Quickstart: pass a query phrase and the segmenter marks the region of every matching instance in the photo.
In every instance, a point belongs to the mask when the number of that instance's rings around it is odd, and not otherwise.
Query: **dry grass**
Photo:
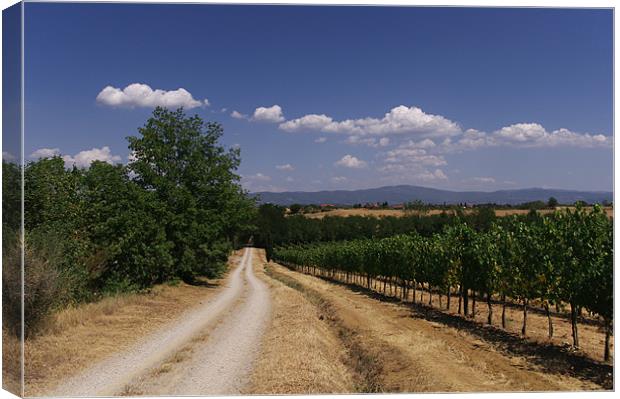
[[[2,388],[16,395],[21,395],[21,370],[20,339],[3,328],[2,335]]]
[[[342,217],[355,216],[363,216],[384,217],[388,216],[401,217],[408,215],[416,215],[421,213],[417,211],[408,211],[392,209],[369,209],[358,208],[354,209],[337,209],[321,212],[304,214],[304,216],[308,218],[322,219],[327,216],[338,216]],[[529,210],[521,209],[499,209],[495,211],[497,216],[500,217],[512,215],[525,215],[529,213]],[[422,214],[427,215],[434,215],[441,214],[444,210],[432,209]],[[604,210],[609,217],[613,217],[613,207],[605,207]],[[546,214],[554,212],[552,209],[544,209],[537,212],[542,214]],[[469,208],[463,211],[467,214],[472,213],[475,209]],[[574,207],[558,207],[557,210],[568,209],[574,210]],[[452,211],[447,211],[445,212],[449,213]]]
[[[338,209],[330,210],[322,212],[304,214],[305,217],[310,218],[321,219],[327,216],[338,216],[342,217],[355,216],[371,216],[378,217],[393,216],[400,217],[405,215],[405,212],[401,210],[387,209],[369,209],[357,208],[355,209]]]
[[[527,330],[527,340],[545,345],[551,344],[561,347],[566,347],[572,344],[572,331],[569,317],[566,311],[559,315],[555,314],[555,309],[552,309],[552,320],[554,332],[553,338],[548,339],[548,319],[541,306],[535,308],[531,306],[540,305],[533,301],[528,313]],[[605,335],[602,325],[602,321],[594,318],[587,318],[586,323],[579,321],[578,326],[581,353],[596,361],[603,361],[603,355]],[[520,335],[522,326],[523,315],[521,305],[516,303],[506,307],[506,331],[516,335]],[[450,311],[446,309],[447,295],[440,295],[434,292],[432,305],[430,308],[438,310],[448,315],[458,316],[458,296],[453,294]],[[484,325],[487,323],[488,307],[486,300],[478,299],[475,316],[472,320]],[[494,301],[492,305],[493,313],[493,326],[501,327],[502,304],[498,301]],[[427,288],[423,291],[418,288],[416,299],[417,303],[423,303],[425,307],[429,307],[428,303],[429,297]],[[388,283],[387,293],[393,293],[400,298],[401,288],[396,286],[392,289]],[[610,338],[611,359],[609,363],[613,365],[614,336]],[[407,302],[413,302],[413,290],[409,290]],[[377,286],[382,287],[383,281],[376,281]],[[473,301],[470,296],[470,313]],[[370,285],[376,284],[374,278]],[[441,300],[442,307],[438,306]]]
[[[259,277],[266,281],[271,286],[273,313],[272,323],[264,338],[260,354],[255,365],[246,393],[257,394],[310,394],[355,392],[354,383],[345,362],[346,354],[336,334],[329,326],[323,314],[297,291],[276,280],[266,277],[263,271],[264,255],[261,251],[261,258],[255,257],[255,269]]]
[[[139,339],[178,317],[201,301],[208,298],[216,292],[215,286],[219,285],[221,280],[209,282],[215,285],[188,285],[182,282],[175,286],[167,285],[160,285],[153,288],[147,293],[135,294],[124,294],[103,299],[95,303],[84,304],[59,311],[51,319],[40,334],[26,341],[25,348],[25,367],[26,395],[31,396],[47,391],[63,379],[116,352],[127,349]],[[238,252],[229,262],[238,262]]]
[[[397,302],[379,301],[373,296],[361,291],[353,291],[344,286],[327,282],[321,279],[291,271],[274,263],[274,271],[293,279],[300,285],[315,292],[328,302],[340,321],[347,329],[357,332],[358,345],[368,352],[378,356],[383,365],[381,381],[384,392],[456,392],[499,391],[598,390],[604,388],[586,376],[578,376],[570,370],[571,365],[554,359],[549,359],[553,364],[545,364],[546,359],[536,361],[526,354],[506,352],[497,342],[484,339],[460,324],[454,325],[428,319],[418,312],[412,313],[412,309]]]

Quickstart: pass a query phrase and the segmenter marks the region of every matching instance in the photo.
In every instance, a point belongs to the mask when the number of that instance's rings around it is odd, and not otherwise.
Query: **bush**
[[[21,278],[21,254],[20,247],[15,239],[15,242],[3,244],[2,267],[2,285],[3,283],[2,294],[3,305],[2,307],[4,328],[13,334],[19,336],[21,332],[21,314],[22,298],[21,291],[22,287]]]
[[[25,336],[30,336],[37,332],[44,324],[51,310],[57,304],[59,289],[59,276],[57,270],[48,261],[34,253],[33,249],[27,246],[24,255],[24,293],[23,297],[24,315],[24,328]],[[22,289],[21,256],[20,245],[16,244],[5,249],[3,256],[3,315],[7,330],[16,335],[20,335],[21,331],[22,305]]]

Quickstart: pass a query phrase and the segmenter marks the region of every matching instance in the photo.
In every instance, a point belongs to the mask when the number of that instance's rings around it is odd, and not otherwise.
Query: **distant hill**
[[[532,188],[487,192],[477,191],[450,191],[410,185],[399,185],[397,186],[388,186],[370,189],[305,192],[301,191],[291,192],[259,192],[254,194],[259,196],[261,203],[272,203],[280,205],[301,204],[320,204],[327,203],[337,205],[351,205],[359,203],[387,202],[393,204],[419,200],[425,203],[440,204],[454,204],[458,203],[477,204],[491,203],[504,204],[519,204],[538,200],[547,201],[550,197],[554,197],[562,204],[572,204],[579,200],[589,203],[600,203],[604,201],[613,202],[613,193],[605,191],[579,191],[554,189]]]

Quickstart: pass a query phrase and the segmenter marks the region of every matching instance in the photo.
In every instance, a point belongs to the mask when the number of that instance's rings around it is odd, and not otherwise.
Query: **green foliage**
[[[26,284],[26,295],[44,315],[52,307],[68,303],[93,300],[107,293],[140,290],[159,282],[184,280],[189,281],[200,275],[212,277],[223,273],[230,249],[248,240],[255,231],[256,212],[254,203],[240,187],[239,178],[235,173],[240,161],[240,150],[227,150],[218,143],[223,131],[219,124],[203,122],[198,116],[187,117],[181,109],[173,112],[158,107],[136,137],[127,138],[134,157],[128,166],[116,165],[95,161],[87,168],[66,169],[62,158],[58,156],[28,163],[24,168],[25,186],[24,193],[27,260],[26,277],[35,279],[32,284]],[[19,190],[5,191],[3,229],[12,233],[7,236],[18,237],[20,201]],[[20,187],[20,167],[3,161],[4,187]],[[14,239],[13,246],[3,248],[20,248]],[[49,292],[53,292],[54,301],[49,300]],[[10,292],[17,293],[17,284]]]
[[[299,204],[291,204],[289,208],[291,214],[295,214],[300,213],[303,208],[303,206]]]
[[[414,200],[416,201],[408,202],[407,202],[403,204],[405,212],[412,211],[417,211],[418,213],[425,214],[429,211],[430,207],[430,205],[425,204],[423,201],[419,200]]]
[[[526,302],[533,299],[557,303],[561,301],[596,312],[610,323],[613,316],[613,222],[598,205],[590,213],[579,207],[574,211],[557,211],[548,217],[509,217],[493,221],[487,229],[478,230],[460,219],[445,225],[443,231],[429,236],[410,234],[377,239],[359,239],[310,244],[279,246],[274,252],[274,258],[287,264],[316,267],[333,273],[337,271],[389,278],[397,278],[443,288],[461,285],[465,294],[468,289],[492,295],[506,295]]]
[[[226,150],[217,143],[224,131],[219,123],[205,123],[199,116],[186,117],[182,109],[171,111],[158,107],[144,126],[139,129],[140,137],[128,136],[129,146],[133,153],[134,159],[127,168],[135,174],[135,182],[145,190],[154,193],[155,199],[161,208],[166,240],[172,244],[169,251],[173,260],[172,274],[190,282],[197,274],[217,274],[223,267],[237,230],[251,217],[251,202],[244,198],[245,194],[238,184],[239,178],[235,173],[240,161],[239,149]]]
[[[21,222],[21,170],[17,164],[9,162],[3,160],[2,165],[2,178],[3,182],[2,201],[3,218],[2,222],[3,234],[6,240],[14,235],[10,233],[19,230]]]
[[[411,215],[403,217],[386,217],[378,218],[371,216],[357,216],[341,217],[327,216],[321,219],[304,217],[303,215],[291,215],[285,218],[285,207],[269,204],[264,204],[259,207],[256,223],[257,229],[255,237],[255,242],[257,246],[266,248],[294,244],[303,244],[315,242],[337,241],[368,238],[383,238],[401,234],[409,234],[415,232],[425,237],[441,231],[445,226],[454,222],[455,218],[445,213],[434,215]]]
[[[165,214],[160,204],[156,199],[155,192],[144,190],[129,178],[125,167],[121,165],[112,165],[98,161],[92,163],[90,168],[84,172],[83,189],[84,200],[88,205],[84,211],[84,228],[87,239],[94,246],[94,252],[100,252],[105,260],[105,266],[98,281],[98,288],[107,291],[121,291],[146,287],[174,276],[172,268],[173,259],[170,253],[173,243],[166,240],[164,225],[161,222]]]

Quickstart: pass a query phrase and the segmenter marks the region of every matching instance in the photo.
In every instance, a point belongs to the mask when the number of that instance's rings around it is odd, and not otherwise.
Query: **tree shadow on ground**
[[[215,288],[220,286],[220,283],[216,282],[210,282],[207,278],[203,277],[195,277],[197,278],[186,279],[183,281],[187,284],[193,286],[203,287],[208,288]]]
[[[399,303],[411,309],[412,313],[411,317],[419,318],[448,326],[456,329],[465,331],[491,344],[497,349],[505,354],[526,357],[529,362],[539,366],[547,372],[556,374],[572,376],[579,379],[596,383],[606,390],[613,390],[613,366],[595,360],[580,352],[574,350],[570,345],[560,346],[549,343],[531,341],[517,334],[509,332],[497,327],[481,323],[457,314],[450,314],[424,304],[404,302],[397,298],[386,295],[355,284],[346,283],[323,276],[316,276],[323,280],[338,285],[346,287],[353,291],[383,302]]]

